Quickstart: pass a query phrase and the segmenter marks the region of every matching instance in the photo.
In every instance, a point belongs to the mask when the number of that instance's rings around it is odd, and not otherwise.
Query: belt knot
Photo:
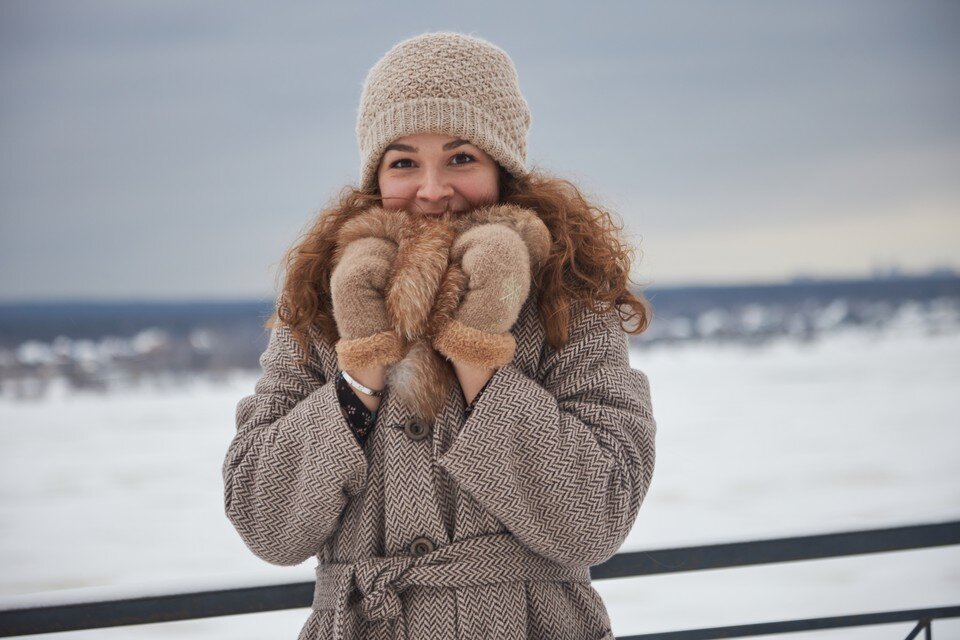
[[[404,614],[400,594],[409,587],[418,586],[453,588],[500,584],[521,580],[556,581],[590,583],[589,567],[561,566],[531,551],[510,534],[505,532],[456,541],[419,556],[368,557],[349,563],[324,563],[317,566],[317,579],[313,605],[315,609],[334,609],[333,637],[338,639],[350,636],[347,629],[356,629],[357,618],[361,617],[369,621],[402,618]],[[358,612],[359,616],[350,615],[351,610]]]
[[[418,558],[400,556],[383,558],[366,558],[355,563],[353,568],[356,591],[360,594],[359,608],[366,620],[383,620],[398,617],[401,611],[401,602],[398,595],[399,583]]]

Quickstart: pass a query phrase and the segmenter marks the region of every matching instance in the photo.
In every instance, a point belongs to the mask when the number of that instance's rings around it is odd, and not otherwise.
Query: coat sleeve
[[[591,566],[610,558],[628,535],[651,482],[654,468],[656,423],[653,418],[648,379],[644,373],[630,367],[627,340],[616,313],[599,316],[585,309],[579,314],[571,313],[569,341],[558,351],[548,346],[541,362],[542,384],[524,374],[513,362],[497,370],[451,446],[437,461],[456,481],[523,543],[539,554],[566,565]]]
[[[236,408],[236,433],[229,445],[222,467],[225,495],[225,513],[245,543],[255,555],[275,565],[297,565],[317,552],[338,527],[341,513],[349,498],[362,490],[367,474],[366,458],[343,415],[336,393],[334,380],[327,381],[315,365],[315,358],[302,365],[298,359],[303,353],[288,327],[281,324],[272,329],[267,349],[259,358],[263,372],[256,384],[254,393],[241,399]],[[330,348],[320,342],[316,348]]]

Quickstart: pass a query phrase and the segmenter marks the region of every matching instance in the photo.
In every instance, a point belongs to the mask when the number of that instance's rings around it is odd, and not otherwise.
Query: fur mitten
[[[349,369],[389,365],[402,359],[410,348],[406,340],[396,329],[396,324],[390,314],[388,301],[402,230],[408,221],[403,214],[374,208],[349,220],[341,227],[333,257],[334,267],[330,277],[330,292],[333,304],[333,315],[341,339],[336,344],[337,362],[341,369]]]
[[[393,363],[402,359],[406,351],[404,343],[394,329],[386,310],[385,294],[397,249],[396,245],[384,239],[371,237],[355,240],[345,248],[337,265],[332,272],[330,284],[334,318],[340,335],[336,348],[339,368],[349,370]]]
[[[534,212],[514,205],[493,205],[473,211],[454,222],[460,229],[450,249],[450,266],[449,281],[461,280],[461,296],[456,309],[436,327],[433,347],[449,359],[488,369],[496,369],[510,362],[516,349],[516,340],[510,332],[530,292],[532,275],[550,250],[550,235],[548,229]],[[442,307],[444,302],[441,296],[438,300],[438,307]]]

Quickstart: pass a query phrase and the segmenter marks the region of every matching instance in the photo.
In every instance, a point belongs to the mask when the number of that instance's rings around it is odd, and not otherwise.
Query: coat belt
[[[400,617],[402,608],[398,594],[410,586],[448,587],[453,588],[509,583],[521,580],[574,582],[590,583],[589,567],[572,567],[561,565],[530,550],[509,533],[498,533],[460,540],[421,556],[370,557],[351,563],[323,563],[316,567],[317,578],[312,608],[318,610],[334,609],[334,638],[342,638],[347,616],[355,606],[366,620],[385,620]]]

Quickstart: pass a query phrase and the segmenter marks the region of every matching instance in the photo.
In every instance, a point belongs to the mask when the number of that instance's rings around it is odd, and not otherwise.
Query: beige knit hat
[[[375,185],[378,166],[385,148],[397,138],[421,132],[444,133],[466,139],[487,153],[511,174],[518,176],[526,173],[526,137],[531,118],[527,103],[521,94],[516,69],[506,52],[483,39],[454,32],[433,32],[420,35],[400,42],[387,52],[368,72],[362,91],[356,130],[361,159],[360,189]]]

